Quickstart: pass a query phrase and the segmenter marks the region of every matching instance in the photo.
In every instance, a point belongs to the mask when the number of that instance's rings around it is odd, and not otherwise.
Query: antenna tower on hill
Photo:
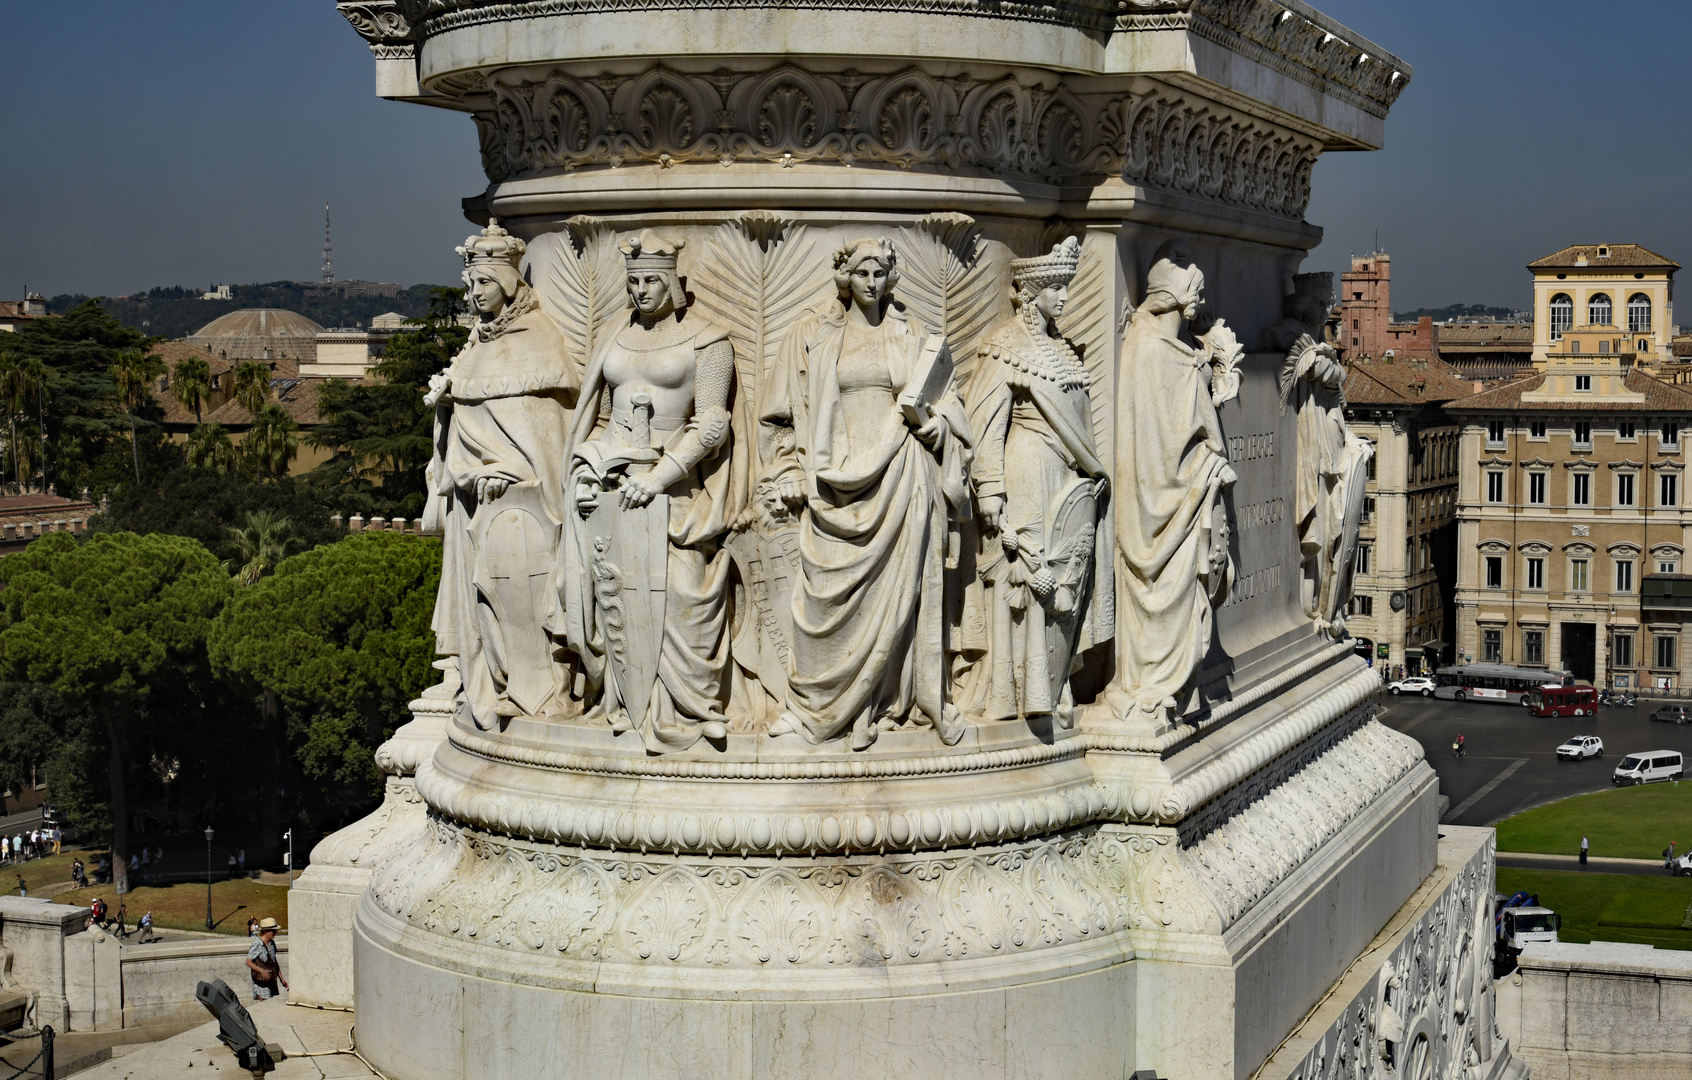
[[[329,203],[325,203],[325,237],[323,249],[323,258],[321,278],[323,284],[335,284],[335,273],[333,265],[330,225],[330,210]]]

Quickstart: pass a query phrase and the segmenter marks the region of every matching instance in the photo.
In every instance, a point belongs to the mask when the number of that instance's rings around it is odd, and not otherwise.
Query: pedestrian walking
[[[1580,843],[1579,856],[1579,861],[1581,865],[1587,864],[1589,843],[1587,836],[1583,835]]]
[[[258,923],[259,935],[250,944],[247,962],[253,984],[254,1001],[262,1001],[275,997],[279,992],[276,986],[286,989],[289,985],[286,979],[281,977],[274,940],[280,926],[274,918],[267,917]]]
[[[127,937],[129,933],[127,926],[127,905],[125,899],[120,898],[120,904],[116,918],[116,928],[115,932],[118,937]]]
[[[231,852],[228,857],[228,877],[231,881],[237,876],[237,857],[235,853]]]
[[[246,857],[244,848],[238,849],[238,871],[241,876],[246,876]]]
[[[51,830],[51,837],[53,854],[57,855],[62,853],[62,844],[63,834],[60,826],[55,825]]]
[[[259,920],[255,917],[249,917],[247,924],[247,936],[255,938],[258,934]]]
[[[0,864],[9,864],[11,860],[10,841],[8,837],[0,836]]]
[[[27,883],[21,874],[17,876],[18,886],[18,892],[21,897],[27,897]]]
[[[1672,871],[1675,854],[1676,842],[1671,841],[1663,853],[1664,857],[1664,869]]]
[[[149,909],[144,914],[138,924],[138,944],[144,944],[161,940],[154,930],[152,913]]]

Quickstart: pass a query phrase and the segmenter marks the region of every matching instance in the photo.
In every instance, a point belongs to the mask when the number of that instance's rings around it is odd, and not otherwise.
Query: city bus
[[[1438,670],[1435,677],[1435,697],[1451,700],[1471,700],[1520,704],[1527,693],[1537,687],[1562,685],[1565,673],[1541,668],[1530,668],[1490,663],[1449,666]]]
[[[1524,701],[1531,714],[1537,717],[1566,716],[1595,716],[1598,709],[1598,694],[1597,689],[1589,686],[1536,686],[1529,690]]]

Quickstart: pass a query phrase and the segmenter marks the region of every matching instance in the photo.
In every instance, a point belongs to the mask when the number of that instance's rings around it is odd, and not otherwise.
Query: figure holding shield
[[[617,732],[636,730],[651,753],[686,749],[702,738],[724,739],[729,650],[730,561],[720,542],[745,502],[744,465],[731,423],[735,355],[726,331],[690,311],[677,268],[677,244],[646,230],[622,242],[631,319],[590,361],[567,449],[571,504],[566,544],[562,545],[563,614],[568,642],[582,663],[589,715],[604,717]]]

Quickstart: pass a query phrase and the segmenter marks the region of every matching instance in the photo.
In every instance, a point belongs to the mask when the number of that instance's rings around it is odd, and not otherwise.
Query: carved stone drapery
[[[1322,147],[1314,137],[1197,100],[1177,89],[1145,79],[1107,89],[1038,83],[1038,74],[937,77],[915,67],[889,74],[825,73],[786,64],[760,71],[689,74],[659,65],[637,75],[590,79],[561,69],[508,69],[486,76],[491,111],[477,111],[484,169],[495,183],[545,170],[716,162],[727,168],[744,163],[874,165],[1054,183],[1095,182],[1113,174],[1135,183],[1296,219],[1308,205],[1311,171]]]

